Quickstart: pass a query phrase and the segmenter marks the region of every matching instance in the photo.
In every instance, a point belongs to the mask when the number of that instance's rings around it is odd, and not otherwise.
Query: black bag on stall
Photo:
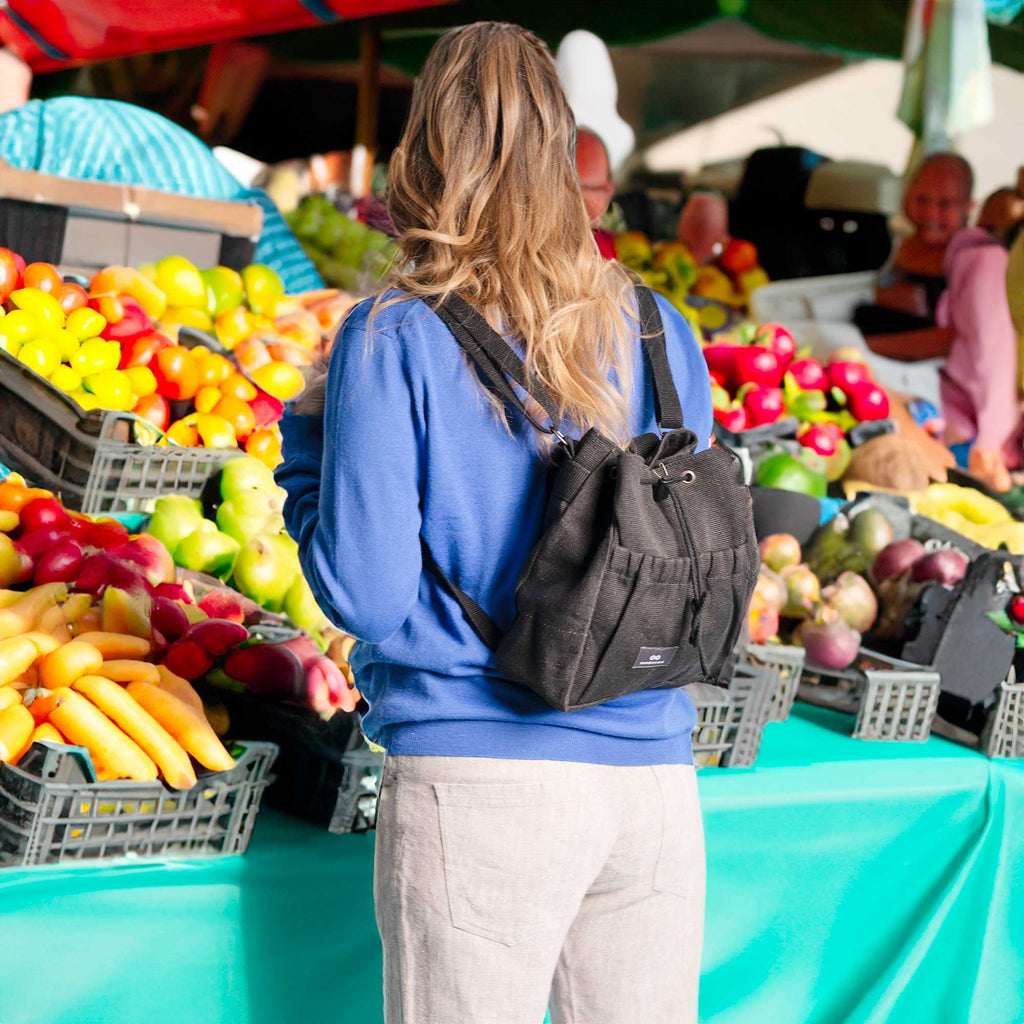
[[[639,690],[728,680],[732,655],[758,574],[759,560],[753,527],[750,495],[737,456],[718,445],[697,454],[698,437],[686,427],[668,363],[662,321],[651,290],[636,288],[644,349],[652,371],[657,422],[664,433],[639,435],[624,450],[591,428],[577,441],[559,433],[557,405],[538,381],[529,380],[520,358],[472,306],[455,296],[432,306],[491,388],[540,430],[558,439],[544,530],[521,573],[516,588],[516,617],[504,634],[474,600],[443,574],[423,541],[424,564],[438,575],[485,643],[494,651],[496,667],[505,676],[531,688],[555,708],[570,711],[600,704]],[[550,417],[551,426],[540,425],[525,408],[508,378],[524,389]]]

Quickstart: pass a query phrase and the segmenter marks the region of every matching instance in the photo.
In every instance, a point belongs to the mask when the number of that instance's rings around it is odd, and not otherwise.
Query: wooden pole
[[[375,22],[367,21],[361,24],[360,45],[360,73],[358,85],[356,131],[351,165],[350,190],[355,198],[360,198],[370,193],[374,161],[377,151],[377,135],[380,94],[380,28]]]

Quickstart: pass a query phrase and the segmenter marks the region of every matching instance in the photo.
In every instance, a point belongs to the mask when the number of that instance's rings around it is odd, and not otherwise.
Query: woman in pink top
[[[941,377],[941,396],[949,446],[970,445],[967,468],[995,490],[1006,491],[1012,486],[1008,470],[1022,466],[1021,409],[1018,397],[1017,340],[1007,295],[1008,251],[1001,241],[983,228],[975,227],[958,232],[946,250],[944,269],[948,284],[937,309],[938,325],[953,328],[954,337]]]

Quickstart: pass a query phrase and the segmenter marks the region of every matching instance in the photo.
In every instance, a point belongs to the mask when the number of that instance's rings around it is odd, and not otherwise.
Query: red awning
[[[368,17],[445,3],[450,0],[202,0],[8,0],[0,6],[0,43],[23,58],[35,71],[51,71],[68,65],[143,53],[201,45],[225,40],[311,27],[340,20]]]

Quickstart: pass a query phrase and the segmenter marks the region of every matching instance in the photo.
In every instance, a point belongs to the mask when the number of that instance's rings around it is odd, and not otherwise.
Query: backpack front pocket
[[[635,691],[697,680],[700,670],[690,636],[693,624],[692,563],[688,557],[664,558],[612,545],[607,559],[589,634],[577,678],[583,684],[578,693],[571,695],[573,708],[591,706]]]
[[[709,552],[700,557],[697,583],[699,608],[693,631],[693,637],[704,672],[701,680],[714,683],[725,682],[720,677],[737,642],[757,576],[758,557],[756,546],[745,545],[738,548]]]

